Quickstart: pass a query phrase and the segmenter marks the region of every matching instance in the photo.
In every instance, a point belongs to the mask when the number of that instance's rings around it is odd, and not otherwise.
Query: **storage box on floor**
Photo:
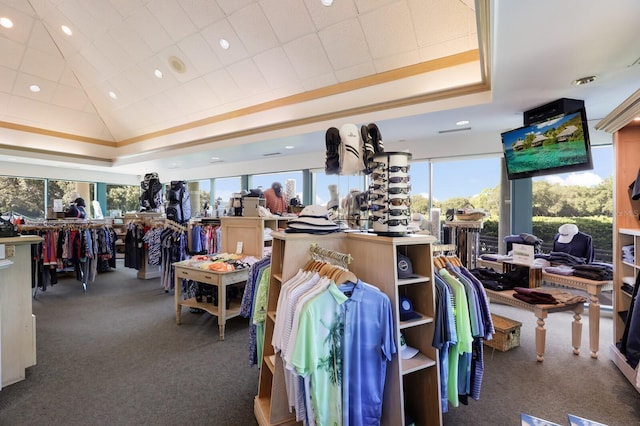
[[[503,352],[507,351],[520,345],[520,336],[522,323],[493,313],[491,315],[495,330],[492,340],[485,340],[483,344]]]

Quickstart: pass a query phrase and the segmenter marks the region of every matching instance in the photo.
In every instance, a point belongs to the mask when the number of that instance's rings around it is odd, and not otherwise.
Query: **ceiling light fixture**
[[[321,2],[324,6],[328,7],[332,5],[333,1],[334,0],[321,0]]]
[[[157,69],[154,70],[154,75],[158,78],[160,79],[163,78],[163,74],[161,70]]]
[[[468,125],[469,123],[469,121],[467,120],[463,120],[456,122],[456,125],[459,126]]]
[[[116,99],[118,98],[115,92],[111,91],[108,92],[108,93],[111,98],[115,100]]]
[[[219,41],[220,46],[225,50],[229,49],[230,45],[229,41],[223,38],[222,37]]]
[[[588,84],[596,80],[599,77],[596,75],[592,75],[580,78],[579,78],[573,81],[572,84],[576,86],[578,86]]]
[[[13,23],[10,18],[2,17],[0,19],[0,25],[3,27],[8,29],[13,27]]]
[[[69,36],[71,36],[73,33],[71,29],[67,26],[65,25],[61,25],[61,28],[64,33]]]
[[[287,145],[286,147],[285,145],[285,149],[290,150],[294,149],[295,147],[291,145]]]
[[[36,93],[40,91],[41,89],[38,85],[34,84],[33,84],[29,86],[30,91]]]

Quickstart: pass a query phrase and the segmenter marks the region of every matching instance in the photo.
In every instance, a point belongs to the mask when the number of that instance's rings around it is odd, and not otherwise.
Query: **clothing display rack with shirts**
[[[331,298],[345,301],[340,305],[347,316],[366,308],[367,302],[357,300],[363,295],[379,301],[388,299],[387,308],[367,313],[363,321],[344,321],[344,342],[355,333],[349,325],[361,324],[374,334],[388,336],[391,327],[390,339],[378,339],[372,346],[356,344],[358,348],[376,348],[378,356],[362,356],[355,361],[350,357],[345,357],[341,379],[349,382],[346,386],[342,382],[343,398],[350,399],[340,424],[379,424],[385,426],[399,426],[411,424],[442,425],[438,351],[432,344],[435,328],[435,311],[431,244],[436,239],[425,235],[409,235],[402,237],[379,236],[367,233],[339,233],[320,235],[274,232],[265,320],[262,325],[264,336],[258,361],[260,376],[258,390],[254,403],[254,411],[258,425],[299,425],[299,411],[290,407],[289,397],[291,368],[300,373],[300,358],[289,357],[290,349],[313,347],[313,341],[295,339],[296,345],[285,344],[283,353],[281,322],[287,325],[287,311],[277,302],[295,295],[292,279],[305,269],[322,271],[322,261],[325,266],[325,278],[331,276],[331,272],[346,265],[352,276],[337,278],[331,292],[322,293],[331,304]],[[328,350],[331,339],[325,341],[325,333],[331,335],[333,321],[322,318],[310,321],[305,322],[310,326],[308,334],[320,340],[324,350]],[[368,387],[380,377],[384,377],[382,394],[363,401],[362,397],[376,395]],[[402,313],[407,299],[411,301],[416,317],[408,320]],[[411,274],[399,274],[401,261],[411,260]],[[381,312],[389,312],[389,321],[382,320]],[[369,416],[364,422],[358,422],[357,417]],[[344,354],[354,349],[345,345]],[[322,310],[320,316],[334,310]],[[365,386],[358,376],[369,382]],[[316,359],[329,359],[320,355]],[[381,374],[383,365],[387,373]],[[344,285],[336,284],[344,280]]]
[[[27,221],[18,227],[22,234],[38,234],[44,238],[41,244],[32,246],[32,257],[34,262],[33,287],[33,298],[36,298],[39,288],[45,291],[47,286],[57,282],[57,272],[68,272],[75,271],[77,279],[81,282],[83,291],[87,291],[88,283],[94,281],[98,271],[99,261],[106,261],[110,267],[115,267],[115,234],[110,223],[102,219],[66,219],[53,221]],[[68,268],[69,263],[73,269]]]

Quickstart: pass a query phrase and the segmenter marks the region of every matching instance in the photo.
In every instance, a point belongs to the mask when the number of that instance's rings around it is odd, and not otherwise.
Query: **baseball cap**
[[[413,310],[413,305],[410,299],[404,296],[400,296],[400,301],[399,307],[400,313],[400,321],[408,321],[414,319],[421,318],[421,315]]]
[[[403,334],[400,334],[400,355],[402,359],[410,359],[414,357],[419,351],[417,348],[411,347],[407,345]]]
[[[397,258],[397,264],[398,278],[417,278],[417,276],[413,274],[413,270],[411,260],[406,256],[398,253]]]
[[[560,243],[566,244],[571,242],[573,238],[578,232],[578,227],[574,224],[564,224],[559,227],[558,232],[559,232],[558,241]]]

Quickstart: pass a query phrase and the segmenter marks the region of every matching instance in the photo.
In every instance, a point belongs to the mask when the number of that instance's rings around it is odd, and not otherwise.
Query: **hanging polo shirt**
[[[344,329],[342,310],[342,305],[348,298],[339,290],[335,284],[331,284],[327,290],[310,301],[301,315],[292,361],[299,375],[311,377],[311,401],[317,425],[342,425],[342,373],[343,369],[342,360],[342,337]]]
[[[339,286],[340,290],[350,296],[342,305],[344,310],[344,344],[343,385],[343,424],[353,426],[372,426],[380,424],[387,364],[397,350],[394,341],[394,325],[391,304],[386,294],[359,280],[356,284],[348,283]]]

